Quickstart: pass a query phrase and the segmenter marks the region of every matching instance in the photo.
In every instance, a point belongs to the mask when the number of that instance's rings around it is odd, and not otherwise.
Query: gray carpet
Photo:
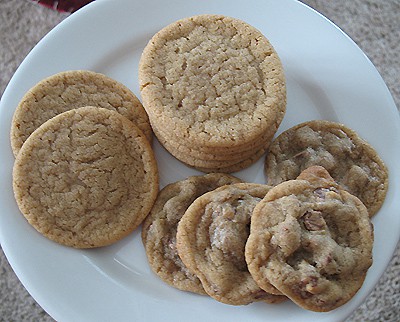
[[[400,0],[305,0],[304,2],[323,14],[345,31],[361,48],[372,61],[381,74],[393,96],[398,107],[400,106],[400,88],[399,84],[400,62]],[[53,27],[63,20],[68,15],[58,13],[25,0],[0,0],[0,96],[4,91],[5,87],[20,63],[38,41]],[[398,248],[388,268],[373,292],[362,305],[347,321],[400,321],[400,253]],[[53,321],[30,296],[21,284],[9,265],[2,251],[0,251],[0,321]]]

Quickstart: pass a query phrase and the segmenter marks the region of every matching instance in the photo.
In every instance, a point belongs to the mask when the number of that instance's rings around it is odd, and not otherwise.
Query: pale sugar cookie
[[[48,238],[61,244],[78,248],[88,248],[108,245],[119,240],[137,228],[150,211],[158,192],[158,173],[156,161],[150,145],[142,131],[130,121],[116,112],[96,107],[83,107],[62,113],[44,123],[28,137],[16,158],[13,170],[13,186],[15,198],[22,213],[34,228]]]

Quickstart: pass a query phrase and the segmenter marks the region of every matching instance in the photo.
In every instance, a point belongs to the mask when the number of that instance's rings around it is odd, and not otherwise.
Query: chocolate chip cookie
[[[313,165],[323,166],[340,186],[360,199],[368,209],[370,216],[374,215],[381,207],[385,199],[388,187],[388,171],[384,163],[373,147],[364,140],[354,131],[342,124],[334,122],[319,120],[313,120],[295,126],[282,133],[273,141],[265,161],[265,172],[268,184],[275,185],[287,180],[294,179],[299,175],[301,171]]]
[[[200,176],[191,176],[184,180],[169,184],[161,190],[153,207],[150,213],[143,223],[142,230],[142,239],[150,266],[155,273],[164,281],[170,285],[182,290],[202,294],[206,294],[199,279],[185,266],[178,255],[176,247],[176,235],[178,223],[191,203],[198,197],[209,191],[213,190],[224,185],[241,182],[238,178],[226,174],[216,173]]]
[[[361,201],[337,185],[325,169],[319,166],[313,166],[303,171],[297,179],[284,182],[271,189],[253,211],[250,233],[245,250],[246,261],[251,274],[261,288],[267,288],[271,284],[297,304],[306,309],[316,311],[330,311],[349,301],[362,285],[368,269],[372,263],[373,230],[367,209]]]
[[[233,305],[242,305],[257,301],[264,301],[270,303],[280,302],[287,299],[283,296],[270,294],[262,290],[253,279],[248,270],[244,255],[245,244],[249,234],[250,217],[255,206],[265,195],[269,190],[270,186],[248,183],[240,183],[222,187],[207,193],[196,199],[188,208],[178,225],[177,240],[178,253],[185,265],[198,276],[207,294],[221,302]]]

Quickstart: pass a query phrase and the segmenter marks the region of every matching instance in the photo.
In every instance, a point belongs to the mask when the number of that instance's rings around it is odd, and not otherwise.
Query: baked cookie
[[[184,145],[182,141],[180,141],[178,137],[174,137],[172,141],[172,136],[168,137],[159,133],[160,131],[154,125],[152,128],[154,133],[157,135],[158,139],[163,146],[167,149],[178,155],[180,159],[183,157],[189,158],[197,160],[198,159],[204,162],[211,161],[235,162],[240,162],[246,157],[250,157],[255,153],[253,152],[262,148],[265,144],[264,140],[257,140],[257,142],[252,143],[245,147],[241,148],[240,152],[233,152],[228,149],[222,149],[210,150],[202,149],[201,147],[195,148],[188,146]]]
[[[371,217],[379,210],[383,203],[388,189],[388,171],[384,163],[372,146],[359,137],[357,133],[342,124],[320,120],[313,120],[293,127],[280,134],[272,143],[265,161],[265,172],[268,184],[275,185],[287,180],[294,179],[299,175],[301,171],[313,165],[319,165],[324,167],[341,187],[359,198],[367,207]]]
[[[254,163],[258,160],[264,155],[268,148],[267,147],[254,151],[251,156],[244,160],[238,161],[239,160],[229,161],[213,161],[213,162],[201,160],[200,159],[188,158],[184,156],[178,152],[170,152],[174,150],[166,150],[176,157],[175,158],[188,166],[196,169],[206,173],[220,172],[225,173],[231,173],[239,171],[248,167]],[[166,147],[166,145],[163,146]]]
[[[195,167],[189,164],[189,166],[193,167],[200,171],[207,173],[217,172],[234,173],[242,170],[247,168],[256,162],[264,155],[268,148],[266,147],[261,149],[254,152],[253,156],[250,157],[240,162],[224,166],[225,165],[222,165],[218,167],[208,168],[210,167],[198,167],[200,166]]]
[[[156,161],[148,140],[140,129],[119,113],[98,107],[83,107],[62,113],[44,123],[28,137],[16,158],[13,171],[13,186],[15,198],[22,213],[34,228],[48,238],[61,244],[78,248],[88,248],[108,245],[123,238],[139,226],[150,211],[155,201],[158,191],[158,173]]]
[[[339,187],[325,169],[319,166],[313,166],[303,171],[297,179],[284,182],[271,189],[264,198],[254,209],[251,221],[250,235],[245,248],[245,255],[249,271],[260,287],[272,285],[300,306],[306,309],[316,311],[330,311],[349,301],[362,285],[368,269],[372,263],[373,229],[366,207],[359,199]]]
[[[271,126],[268,131],[265,131],[262,136],[258,137],[252,141],[243,142],[243,144],[239,144],[234,147],[226,146],[227,147],[222,146],[218,147],[216,146],[212,147],[188,144],[188,141],[182,140],[180,136],[175,135],[170,132],[166,132],[162,127],[158,127],[158,123],[151,123],[153,131],[155,132],[158,138],[163,138],[167,139],[171,146],[173,146],[191,156],[193,152],[202,153],[202,159],[207,160],[207,159],[214,160],[219,158],[212,157],[208,158],[203,157],[205,156],[214,154],[214,156],[221,156],[223,160],[229,159],[237,153],[251,153],[251,151],[257,150],[259,147],[264,146],[267,139],[269,138],[271,131],[276,130],[278,126]],[[194,158],[197,155],[193,154]]]
[[[199,197],[188,208],[178,225],[177,238],[177,247],[178,253],[185,265],[198,276],[207,294],[221,302],[233,305],[242,305],[257,301],[264,301],[270,303],[282,302],[286,297],[279,295],[272,295],[262,290],[252,278],[247,268],[244,255],[245,244],[249,234],[250,218],[254,207],[265,195],[269,190],[270,186],[248,183],[239,183],[218,188]]]
[[[10,136],[13,153],[16,156],[25,141],[33,131],[46,121],[55,116],[63,112],[76,108],[87,106],[96,106],[112,110],[121,114],[137,125],[151,142],[152,136],[152,132],[147,115],[142,105],[136,96],[126,87],[122,84],[102,74],[86,70],[74,70],[59,73],[46,78],[35,85],[26,93],[18,105],[13,117]]]
[[[261,32],[241,20],[220,15],[199,15],[174,22],[155,34],[144,49],[139,66],[140,89],[144,107],[148,114],[153,128],[157,129],[156,135],[162,144],[169,143],[167,150],[178,159],[197,168],[221,169],[225,166],[207,166],[190,163],[189,159],[196,159],[199,152],[205,152],[203,160],[218,160],[217,154],[229,161],[228,155],[237,158],[253,144],[259,144],[259,148],[250,151],[258,151],[269,144],[272,137],[269,132],[271,128],[277,129],[283,118],[286,108],[286,90],[283,69],[279,58],[273,47]],[[189,150],[182,155],[175,147],[176,142]],[[236,164],[254,157],[250,155],[243,155],[240,160],[233,160]]]
[[[153,130],[162,145],[172,154],[177,156],[180,160],[186,162],[184,163],[193,163],[193,166],[204,166],[208,165],[211,167],[217,167],[237,163],[254,156],[255,152],[268,147],[277,129],[276,127],[272,127],[267,131],[256,142],[252,142],[247,146],[243,146],[240,150],[233,152],[228,149],[223,149],[211,151],[206,151],[201,148],[186,145],[176,137],[172,139],[160,134],[159,130],[154,125]],[[189,159],[189,162],[185,161]]]
[[[184,180],[169,184],[161,190],[151,211],[144,221],[142,227],[142,239],[150,266],[155,273],[164,281],[170,285],[181,290],[202,294],[206,294],[199,279],[185,267],[178,255],[176,248],[176,235],[178,223],[187,209],[194,200],[205,193],[224,185],[241,182],[238,178],[225,174],[217,173],[201,176],[191,176]]]

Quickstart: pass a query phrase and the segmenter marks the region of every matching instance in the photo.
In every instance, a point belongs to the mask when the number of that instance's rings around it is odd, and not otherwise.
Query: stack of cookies
[[[206,172],[232,172],[241,170],[259,159],[266,151],[283,118],[286,107],[286,92],[284,74],[280,59],[269,41],[255,28],[240,20],[220,15],[199,15],[174,22],[154,35],[144,50],[139,64],[139,76],[141,95],[154,132],[163,146],[178,159],[188,165]]]
[[[22,213],[33,227],[42,234],[52,240],[61,244],[78,248],[88,248],[108,245],[119,240],[137,228],[150,211],[158,192],[158,173],[156,160],[149,141],[151,137],[151,129],[144,109],[134,94],[121,84],[101,74],[88,71],[68,71],[51,76],[40,82],[27,92],[16,109],[12,123],[11,138],[12,147],[16,158],[13,171],[13,187],[16,201]]]

